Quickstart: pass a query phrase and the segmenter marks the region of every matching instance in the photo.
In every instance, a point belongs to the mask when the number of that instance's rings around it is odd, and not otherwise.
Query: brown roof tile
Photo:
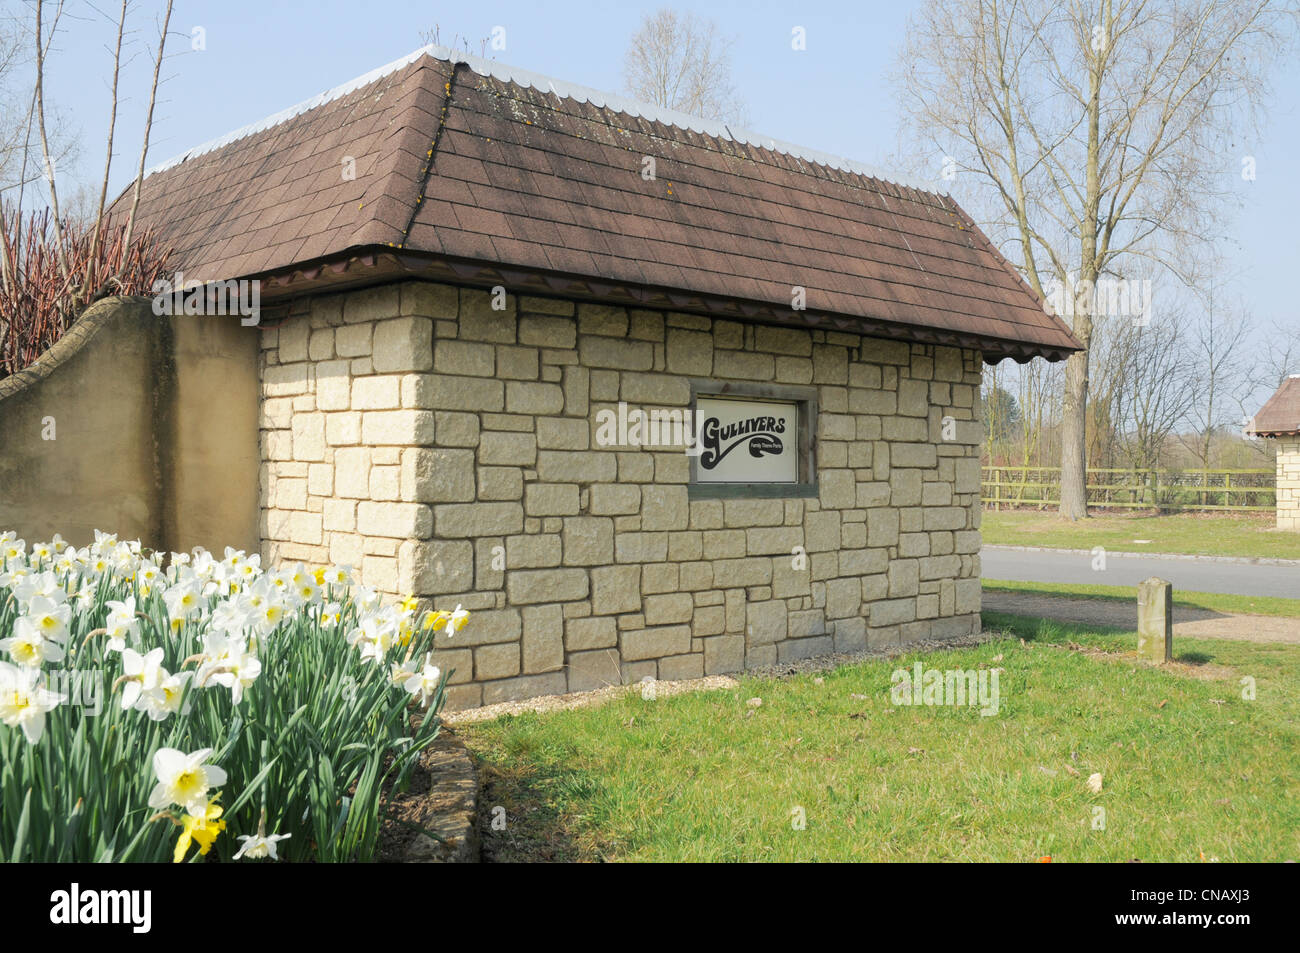
[[[787,151],[708,132],[696,121],[673,125],[577,97],[503,78],[499,64],[470,64],[422,54],[354,89],[148,175],[141,193],[140,220],[154,229],[189,278],[211,279],[270,273],[357,248],[377,246],[628,285],[742,300],[788,310],[793,286],[806,287],[809,313],[896,324],[901,331],[926,328],[1021,344],[1056,358],[1078,346],[1064,325],[1044,310],[1022,279],[950,198]],[[656,179],[641,178],[646,155],[656,158]],[[347,156],[355,160],[356,179],[342,177]]]
[[[1255,416],[1253,423],[1255,433],[1267,436],[1300,435],[1300,376],[1293,375],[1284,380],[1278,389]]]

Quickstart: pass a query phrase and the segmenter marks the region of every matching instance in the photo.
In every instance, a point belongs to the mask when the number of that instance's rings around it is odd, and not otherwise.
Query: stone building
[[[822,654],[979,631],[980,367],[1005,358],[1061,360],[1079,345],[951,198],[825,155],[432,47],[165,164],[145,178],[140,215],[174,251],[186,281],[258,280],[261,298],[258,350],[261,546],[269,560],[351,564],[369,586],[476,611],[471,625],[441,643],[442,667],[454,670],[451,703],[460,707],[636,680],[686,678]],[[650,419],[678,425],[677,439],[646,438]]]
[[[1257,435],[1277,439],[1276,475],[1276,508],[1277,528],[1281,530],[1300,531],[1300,375],[1292,375],[1286,379],[1254,418],[1253,429]]]

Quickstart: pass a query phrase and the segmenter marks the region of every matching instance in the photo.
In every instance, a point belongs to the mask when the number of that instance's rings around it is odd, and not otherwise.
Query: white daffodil
[[[139,622],[136,616],[136,605],[134,596],[129,596],[123,601],[109,601],[105,604],[110,610],[105,626],[108,636],[107,650],[121,652],[125,647],[128,637],[134,645],[139,642]]]
[[[311,581],[300,585],[295,591],[296,597],[300,604],[305,605],[313,605],[321,601],[321,590],[312,579]]]
[[[261,634],[266,635],[274,631],[285,618],[285,607],[278,594],[273,598],[266,598],[257,609],[256,622],[257,627]]]
[[[243,640],[238,636],[214,629],[204,634],[202,656],[196,679],[196,685],[204,686],[209,676],[217,669],[238,656],[243,650]]]
[[[323,573],[323,583],[328,585],[345,586],[351,585],[353,581],[352,576],[352,567],[349,565],[334,565],[325,569]]]
[[[151,562],[144,562],[139,567],[136,573],[136,581],[142,587],[153,587],[157,582],[161,574],[159,567]]]
[[[449,637],[464,627],[470,616],[469,610],[464,610],[459,603],[454,611],[439,610],[427,613],[424,619],[423,625],[424,629],[443,630]]]
[[[94,532],[95,541],[91,546],[92,552],[99,553],[109,551],[116,546],[118,541],[116,534],[107,534],[97,529]]]
[[[192,568],[194,575],[201,581],[205,582],[212,579],[216,571],[218,564],[212,555],[205,550],[196,549],[193,559]]]
[[[66,700],[66,695],[49,691],[38,684],[40,673],[35,669],[20,669],[8,663],[0,662],[0,722],[9,727],[20,727],[28,743],[35,744],[42,740],[45,724],[45,715]]]
[[[169,617],[172,621],[187,619],[197,614],[203,606],[202,601],[201,586],[195,582],[179,583],[168,589],[163,596],[168,611]]]
[[[450,613],[445,625],[445,631],[447,635],[451,635],[463,628],[469,618],[470,614],[468,610],[464,610],[459,603],[455,610]]]
[[[348,643],[358,648],[362,659],[378,662],[382,662],[386,653],[393,645],[397,637],[397,628],[391,621],[377,615],[370,615],[363,619],[361,625],[351,630],[347,637]]]
[[[41,638],[58,642],[66,641],[67,627],[71,619],[72,607],[65,603],[59,604],[46,596],[34,595],[29,603],[25,617],[20,617],[19,622],[26,620],[39,634]]]
[[[227,599],[217,604],[212,614],[212,625],[214,629],[228,634],[233,637],[238,635],[245,629],[253,625],[255,620],[247,605],[236,599]]]
[[[403,684],[416,673],[419,666],[419,659],[409,659],[400,664],[395,662],[390,664],[390,676],[393,683],[398,684]]]
[[[242,558],[238,563],[233,565],[235,576],[245,583],[251,582],[261,575],[260,555],[255,554]]]
[[[136,558],[128,543],[120,543],[112,550],[111,557],[115,575],[121,578],[130,578],[133,572]]]
[[[96,579],[109,572],[113,568],[108,554],[89,552],[85,552],[84,556],[79,555],[83,564],[88,572]]]
[[[159,748],[153,756],[153,768],[157,782],[148,799],[148,805],[156,810],[160,810],[174,803],[184,808],[193,817],[203,817],[208,807],[208,793],[212,788],[219,787],[226,782],[226,772],[218,766],[204,763],[213,750],[206,747],[187,754],[174,748]]]
[[[9,539],[0,544],[0,562],[7,562],[10,560],[21,561],[25,561],[26,540],[19,539],[11,535]]]
[[[125,682],[121,703],[124,710],[134,707],[144,691],[151,691],[159,685],[165,676],[161,666],[164,650],[159,646],[143,656],[132,649],[126,648],[122,650],[123,669]]]
[[[88,582],[77,588],[74,594],[76,602],[77,611],[81,613],[86,613],[90,611],[95,604],[96,596],[95,586]]]
[[[212,669],[206,680],[222,685],[232,691],[232,702],[237,705],[241,702],[245,688],[250,687],[261,673],[261,663],[257,657],[244,651],[241,643],[235,650],[221,661],[219,666]]]
[[[268,857],[273,860],[278,859],[276,846],[279,841],[291,838],[291,834],[280,835],[276,834],[264,835],[260,833],[256,835],[240,835],[238,839],[244,842],[238,851],[234,854],[233,859],[237,860],[246,857],[255,859]]]
[[[194,673],[190,672],[183,672],[172,675],[168,675],[160,669],[160,676],[155,686],[141,692],[136,707],[147,715],[153,721],[163,721],[172,714],[184,713],[181,706],[184,702],[184,689]]]
[[[381,594],[374,588],[363,586],[357,586],[353,593],[353,600],[362,611],[373,611],[378,607],[382,598]]]
[[[441,674],[440,669],[432,664],[431,653],[426,653],[423,666],[406,678],[403,687],[410,694],[420,696],[420,705],[425,708],[436,693],[441,681]]]
[[[341,620],[342,605],[337,602],[330,602],[323,607],[320,617],[320,623],[323,628],[330,628],[339,624]]]
[[[0,649],[8,653],[15,663],[26,668],[38,668],[46,662],[58,662],[64,658],[64,648],[53,640],[45,638],[28,617],[20,617],[16,620],[13,636],[0,640]]]
[[[314,573],[306,567],[303,563],[299,562],[293,568],[289,577],[290,587],[296,590],[307,585],[315,585],[316,581]]]

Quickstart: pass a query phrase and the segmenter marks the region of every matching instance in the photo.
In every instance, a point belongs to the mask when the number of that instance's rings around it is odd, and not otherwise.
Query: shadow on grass
[[[985,634],[1003,634],[1023,639],[1027,642],[1062,643],[1100,637],[1114,638],[1134,631],[1132,627],[1051,619],[992,611],[981,612],[982,626]]]
[[[1087,618],[1091,613],[1135,605],[1132,597],[1098,593],[1065,593],[1047,588],[1039,588],[1017,584],[1016,589],[1010,590],[989,586],[984,589],[984,601],[998,607],[992,610],[998,614],[1012,614],[1002,611],[1029,601],[1035,615],[1065,622],[1077,622],[1100,625]],[[1175,623],[1191,622],[1229,618],[1231,614],[1181,602],[1176,591],[1173,609]]]
[[[580,846],[573,837],[571,818],[580,814],[583,802],[597,792],[600,783],[594,778],[554,766],[514,757],[504,752],[471,749],[481,776],[480,812],[478,818],[482,861],[488,863],[543,862],[569,862],[601,860],[600,854],[589,847]],[[556,804],[570,805],[568,810],[557,809]]]
[[[980,615],[985,633],[1018,637],[1027,642],[1068,646],[1079,645],[1111,652],[1132,652],[1136,650],[1136,633],[1132,627],[1113,626],[1063,621],[995,612],[985,612]],[[1175,651],[1173,661],[1194,668],[1212,665],[1216,659],[1216,654],[1199,648],[1194,650]]]

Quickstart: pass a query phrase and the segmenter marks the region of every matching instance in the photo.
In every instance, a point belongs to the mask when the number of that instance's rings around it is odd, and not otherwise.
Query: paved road
[[[986,546],[981,551],[982,576],[990,579],[1038,582],[1135,586],[1148,577],[1157,576],[1172,583],[1175,590],[1293,598],[1300,598],[1300,567],[1153,557],[1129,557],[1107,554],[1104,570],[1093,570],[1093,556],[1089,553],[1012,550]]]

